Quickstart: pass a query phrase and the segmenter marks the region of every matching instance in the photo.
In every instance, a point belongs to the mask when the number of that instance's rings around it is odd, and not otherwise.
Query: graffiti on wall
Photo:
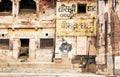
[[[94,17],[95,19],[97,15],[97,2],[87,2],[87,8],[86,6],[87,13],[91,19],[92,18]]]
[[[78,6],[79,3],[75,2],[77,3],[73,2],[57,2],[56,12],[57,16],[57,18],[67,18],[76,17],[78,13],[79,10],[77,9],[81,9],[83,8]],[[97,13],[97,2],[87,2],[87,4],[85,8],[86,12],[85,14],[89,15],[89,17],[92,17],[90,18],[95,17],[96,17]],[[81,2],[81,4],[82,4],[82,3]]]
[[[88,11],[96,11],[96,6],[88,6],[87,12]]]
[[[63,18],[70,17],[74,17],[76,15],[77,11],[77,3],[73,3],[63,2],[57,2],[57,9],[56,7],[57,11],[56,9],[57,13],[57,18]]]
[[[62,38],[62,42],[59,48],[60,51],[63,52],[65,51],[70,52],[72,49],[72,45],[67,42],[64,38]]]
[[[57,22],[56,31],[58,36],[95,36],[96,34],[96,25],[95,21],[97,20],[93,19],[82,19],[78,20],[72,19],[68,19],[70,20],[57,20]]]

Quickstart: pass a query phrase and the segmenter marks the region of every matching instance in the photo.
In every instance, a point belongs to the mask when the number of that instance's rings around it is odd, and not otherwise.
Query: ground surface
[[[72,70],[68,69],[70,70],[66,69],[62,70],[64,69],[52,69],[48,68],[50,69],[42,68],[28,68],[14,67],[6,67],[4,68],[0,68],[0,77],[106,77],[102,75],[97,75],[90,73],[82,73],[78,71],[77,71],[70,69]]]

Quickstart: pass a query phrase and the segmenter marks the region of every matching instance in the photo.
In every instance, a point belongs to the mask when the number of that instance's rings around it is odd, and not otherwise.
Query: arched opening
[[[20,3],[20,14],[23,14],[26,13],[24,14],[28,13],[26,14],[36,13],[36,3],[32,0],[21,0]]]
[[[12,13],[12,2],[9,0],[2,0],[0,3],[0,15],[3,15],[1,16],[6,15],[11,15]]]

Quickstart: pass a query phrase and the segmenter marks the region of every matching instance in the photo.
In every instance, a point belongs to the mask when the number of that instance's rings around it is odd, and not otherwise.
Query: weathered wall
[[[17,2],[17,10],[14,6],[13,9],[13,16],[0,16],[0,39],[10,39],[10,47],[11,51],[13,48],[13,51],[7,52],[9,50],[5,50],[5,52],[1,51],[1,53],[9,55],[15,58],[18,58],[18,53],[19,53],[18,49],[19,45],[19,40],[22,38],[29,38],[30,40],[30,53],[29,55],[37,61],[43,61],[50,62],[52,58],[54,50],[54,47],[49,49],[40,49],[40,38],[52,38],[57,41],[55,43],[56,49],[55,47],[56,58],[59,53],[61,57],[74,58],[76,54],[77,55],[88,55],[88,54],[88,50],[90,52],[89,54],[92,55],[97,55],[96,59],[96,63],[98,66],[98,73],[105,74],[113,74],[113,70],[114,66],[113,67],[114,55],[115,57],[115,65],[116,65],[115,70],[118,62],[117,58],[118,60],[120,53],[120,33],[119,35],[120,30],[119,26],[120,22],[119,20],[120,18],[119,13],[120,15],[120,8],[119,10],[120,5],[120,1],[114,0],[88,0],[90,1],[82,0],[83,1],[77,0],[73,1],[73,0],[66,1],[62,0],[62,3],[61,0],[58,1],[56,7],[54,1],[50,0],[40,0],[39,4],[38,2],[38,5],[36,1],[36,6],[40,5],[38,9],[39,13],[38,17],[34,14],[17,14],[15,13],[19,12],[18,8],[19,2]],[[86,8],[84,13],[78,13],[78,4],[86,4]],[[96,37],[93,37],[97,35],[97,43],[96,41]],[[18,15],[19,16],[15,16],[14,14]],[[5,34],[4,36],[1,34]],[[103,72],[100,70],[104,70]],[[90,44],[90,49],[89,47]],[[97,52],[96,50],[97,47]]]
[[[39,6],[40,12],[40,21],[51,21],[55,19],[55,5],[53,1],[49,0],[43,0],[41,1],[40,2],[40,8]]]
[[[29,54],[29,58],[34,59],[37,61],[42,61],[51,62],[53,54],[54,48],[55,47],[45,49],[41,49],[40,46],[40,39],[46,39],[53,38],[51,39],[55,40],[55,3],[53,1],[49,0],[41,0],[39,3],[39,0],[36,0],[34,1],[36,5],[36,13],[20,13],[20,1],[18,0],[15,1],[11,0],[12,4],[12,15],[8,16],[10,15],[4,16],[0,16],[0,28],[3,28],[1,29],[0,30],[0,39],[10,39],[9,44],[10,42],[9,47],[12,51],[13,50],[11,55],[10,53],[11,58],[15,58],[17,59],[19,54],[20,40],[21,39],[29,39]],[[39,12],[39,15],[35,14]],[[2,51],[4,50],[0,49],[2,53]],[[49,58],[48,56],[49,54],[50,56]],[[47,56],[46,57],[45,55],[47,54]],[[7,54],[10,52],[6,53]],[[38,59],[40,58],[41,60]],[[4,33],[4,37],[3,35]],[[6,51],[8,51],[7,49]],[[45,57],[43,57],[44,55]]]
[[[61,51],[63,52],[65,51],[69,53],[70,46],[71,48],[72,46],[71,53],[72,51],[71,56],[70,58],[72,59],[77,55],[88,55],[88,50],[90,53],[89,55],[96,55],[95,41],[92,41],[95,37],[91,37],[91,36],[95,36],[96,34],[96,23],[97,7],[97,2],[95,1],[90,1],[92,2],[88,1],[88,2],[83,0],[81,1],[63,1],[57,2],[56,11],[56,19],[57,17],[56,22],[56,49],[55,53],[58,54],[58,53],[62,55]],[[60,37],[62,39],[61,44],[59,41]],[[80,9],[84,9],[84,12],[83,10],[81,11]],[[89,37],[90,35],[91,39],[89,39],[88,35]],[[91,43],[89,43],[90,40],[91,41],[93,42]],[[61,56],[61,58],[64,58],[64,56]],[[79,7],[82,6],[86,8]],[[63,38],[68,38],[70,39],[65,39]],[[74,40],[71,39],[75,38],[74,39]],[[89,47],[90,44],[90,49]],[[61,47],[62,45],[62,49]],[[82,4],[84,5],[81,5]],[[56,56],[57,58],[57,55]]]
[[[98,44],[98,49],[99,53],[97,58],[96,60],[98,64],[101,64],[101,62],[107,66],[103,68],[105,69],[106,67],[106,71],[104,71],[104,75],[105,73],[108,74],[113,74],[113,71],[115,71],[113,68],[115,67],[116,69],[117,65],[114,65],[114,63],[116,64],[117,61],[119,65],[118,58],[120,57],[116,57],[119,55],[119,40],[120,42],[119,33],[119,12],[118,14],[119,8],[118,10],[119,5],[119,1],[114,0],[112,1],[108,0],[106,1],[98,1],[98,18],[99,20],[98,25],[99,23],[98,32],[98,36],[97,34],[98,41],[97,46]],[[100,67],[101,68],[103,65],[100,66]],[[118,72],[117,73],[118,75]]]
[[[120,62],[120,61],[118,61],[120,58],[119,59],[120,53],[120,33],[119,35],[120,29],[119,27],[120,23],[120,15],[119,17],[120,13],[119,14],[120,10],[120,7],[119,9],[120,5],[120,0],[116,0],[118,1],[114,1],[113,4],[113,10],[111,15],[112,23],[112,42],[113,46],[112,44],[113,49],[113,53],[115,56],[114,57],[115,61],[114,59],[115,67],[114,65],[115,69],[116,70],[114,70],[116,75],[120,75],[120,71],[118,70],[120,70],[118,66]]]

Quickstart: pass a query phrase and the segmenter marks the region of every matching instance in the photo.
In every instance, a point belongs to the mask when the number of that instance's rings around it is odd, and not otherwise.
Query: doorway
[[[19,54],[19,58],[23,58],[24,59],[29,57],[29,39],[20,39],[20,43]]]

